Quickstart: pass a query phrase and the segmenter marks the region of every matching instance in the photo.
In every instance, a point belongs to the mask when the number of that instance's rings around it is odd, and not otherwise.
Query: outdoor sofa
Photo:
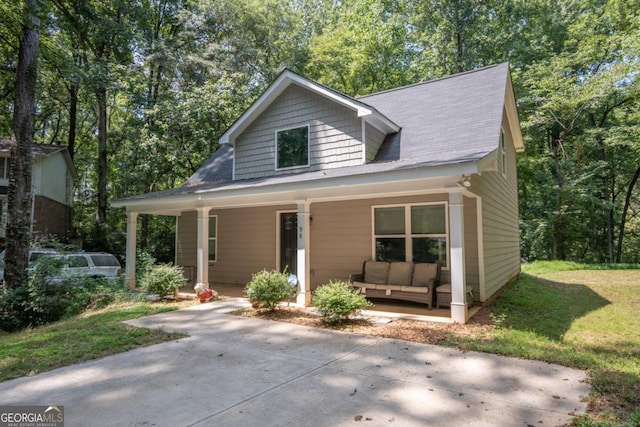
[[[439,282],[440,274],[440,265],[435,263],[390,262],[373,261],[366,261],[363,266],[363,272],[351,276],[352,285],[368,298],[380,298],[410,301],[427,304],[430,310],[434,300],[434,291]]]

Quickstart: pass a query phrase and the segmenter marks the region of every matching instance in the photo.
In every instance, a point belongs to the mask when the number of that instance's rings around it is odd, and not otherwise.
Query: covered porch
[[[291,201],[247,203],[248,199],[239,204],[209,202],[207,207],[197,207],[186,210],[135,210],[127,206],[127,233],[126,278],[129,287],[135,287],[137,221],[140,213],[171,214],[177,217],[176,264],[185,267],[192,284],[200,284],[229,296],[242,296],[242,291],[252,274],[264,269],[280,269],[293,263],[299,282],[299,290],[295,303],[302,307],[310,306],[312,289],[333,279],[348,280],[351,274],[359,272],[363,262],[376,256],[375,248],[372,252],[372,227],[374,206],[411,206],[423,204],[443,204],[446,208],[446,248],[447,266],[440,281],[451,285],[451,303],[449,308],[427,310],[424,305],[398,301],[377,300],[372,311],[393,316],[413,316],[428,320],[465,323],[476,310],[466,299],[468,285],[473,287],[473,293],[482,301],[482,279],[481,199],[466,189],[455,185],[448,188],[429,191],[405,191],[401,197],[395,193],[369,194],[350,198],[330,197]],[[281,220],[285,216],[295,218],[291,251],[288,260],[282,239],[284,226]]]

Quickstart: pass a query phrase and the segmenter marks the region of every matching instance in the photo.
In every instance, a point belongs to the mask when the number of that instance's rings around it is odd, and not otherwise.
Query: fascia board
[[[241,116],[236,121],[219,139],[220,144],[234,144],[236,136],[249,126],[271,103],[275,101],[282,92],[292,84],[296,84],[317,94],[335,102],[355,112],[358,117],[373,117],[393,131],[398,131],[399,127],[392,122],[387,118],[372,108],[347,96],[334,91],[326,87],[301,76],[289,70],[285,70]]]
[[[314,201],[374,197],[379,197],[383,194],[390,195],[430,192],[446,192],[448,187],[459,181],[461,175],[475,174],[480,172],[475,161],[456,164],[425,168],[405,169],[302,182],[290,182],[265,186],[251,186],[226,190],[197,192],[189,194],[167,196],[149,199],[128,200],[124,199],[112,201],[111,207],[124,207],[129,211],[154,214],[177,215],[183,211],[207,206],[222,208],[287,204],[300,200]]]
[[[507,73],[507,81],[505,95],[505,109],[507,118],[516,152],[524,152],[525,149],[523,139],[522,132],[518,116],[517,105],[510,73]]]

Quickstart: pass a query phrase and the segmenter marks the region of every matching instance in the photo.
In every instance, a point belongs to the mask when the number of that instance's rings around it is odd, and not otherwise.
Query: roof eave
[[[461,175],[480,174],[482,165],[480,161],[474,160],[429,167],[420,167],[401,169],[300,182],[295,181],[261,186],[249,185],[240,188],[212,190],[208,189],[186,194],[164,195],[153,197],[129,199],[125,198],[112,201],[111,206],[117,208],[124,208],[128,211],[149,214],[178,215],[182,212],[194,209],[198,207],[213,206],[224,208],[292,203],[302,198],[311,201],[327,198],[380,197],[385,187],[392,188],[400,187],[405,183],[413,183],[419,181],[431,183],[428,189],[421,185],[406,185],[408,191],[418,188],[422,191],[446,192],[449,184],[454,185]]]
[[[297,74],[289,69],[285,69],[265,91],[232,125],[219,139],[220,144],[235,144],[235,138],[251,124],[261,113],[265,111],[270,104],[292,84],[296,84],[302,87],[339,104],[355,112],[358,117],[363,117],[377,127],[383,126],[382,129],[388,132],[397,132],[400,128],[389,119],[371,107],[348,96],[335,91]]]
[[[524,152],[525,148],[520,124],[518,116],[517,103],[510,74],[510,72],[507,72],[507,81],[505,95],[505,109],[508,123],[511,133],[516,152]]]

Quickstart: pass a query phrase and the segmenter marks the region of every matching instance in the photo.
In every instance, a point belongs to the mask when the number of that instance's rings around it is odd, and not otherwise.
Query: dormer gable
[[[314,171],[346,166],[362,165],[372,160],[386,135],[401,130],[398,126],[371,106],[305,78],[287,69],[283,71],[267,89],[220,138],[221,145],[231,145],[234,150],[234,180],[285,174],[300,171]]]

